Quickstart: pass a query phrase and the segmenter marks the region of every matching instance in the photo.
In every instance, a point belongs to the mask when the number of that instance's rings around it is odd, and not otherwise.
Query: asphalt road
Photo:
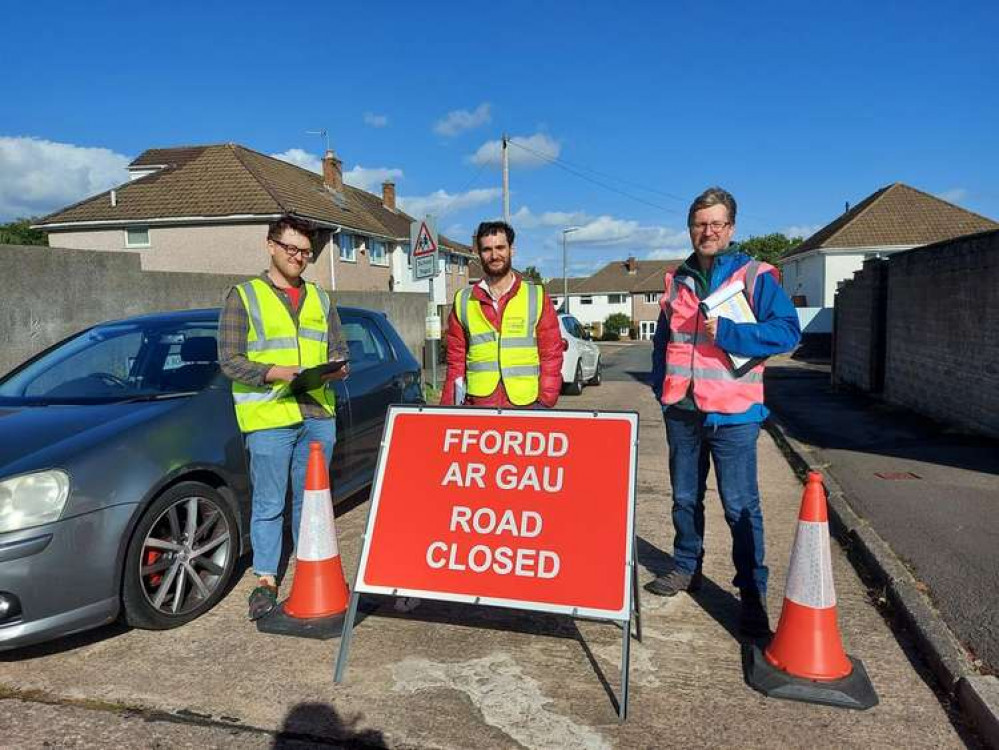
[[[642,341],[630,343],[619,343],[613,342],[600,344],[603,379],[611,381],[638,381],[642,383],[647,383],[650,370],[652,342]]]
[[[999,442],[980,437],[963,435],[911,413],[860,395],[831,390],[828,367],[815,367],[784,360],[767,367],[767,403],[793,437],[816,448],[821,459],[846,494],[854,511],[867,520],[920,582],[950,628],[987,673],[999,674],[999,482]]]

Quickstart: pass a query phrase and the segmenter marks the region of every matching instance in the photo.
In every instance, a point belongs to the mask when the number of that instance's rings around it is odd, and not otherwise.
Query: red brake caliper
[[[153,549],[147,549],[144,563],[146,566],[151,566],[161,557],[162,553],[161,551]],[[149,581],[151,585],[158,586],[162,580],[163,576],[162,573],[154,573],[149,575]]]

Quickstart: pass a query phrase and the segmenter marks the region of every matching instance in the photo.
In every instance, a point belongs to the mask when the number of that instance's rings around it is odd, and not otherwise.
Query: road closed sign
[[[356,593],[390,594],[529,609],[624,621],[630,618],[638,415],[631,413],[567,411],[392,407],[388,415],[355,588]]]

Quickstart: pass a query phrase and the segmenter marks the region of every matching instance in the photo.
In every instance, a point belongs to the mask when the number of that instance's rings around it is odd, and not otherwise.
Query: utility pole
[[[510,220],[509,172],[508,138],[505,132],[502,136],[502,185],[503,207],[503,221],[509,224]]]
[[[563,258],[563,302],[562,307],[564,313],[569,313],[568,282],[567,272],[568,268],[567,261],[567,235],[580,229],[580,227],[568,227],[562,230]]]

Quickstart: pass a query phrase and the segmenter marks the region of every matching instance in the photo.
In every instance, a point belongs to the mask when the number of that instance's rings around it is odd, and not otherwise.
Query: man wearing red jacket
[[[482,222],[476,231],[475,244],[483,270],[483,279],[477,284],[458,291],[449,317],[447,335],[447,374],[441,398],[441,405],[472,405],[498,407],[551,408],[555,406],[562,386],[561,372],[563,348],[557,316],[550,299],[541,286],[526,281],[512,270],[515,232],[505,221]]]

